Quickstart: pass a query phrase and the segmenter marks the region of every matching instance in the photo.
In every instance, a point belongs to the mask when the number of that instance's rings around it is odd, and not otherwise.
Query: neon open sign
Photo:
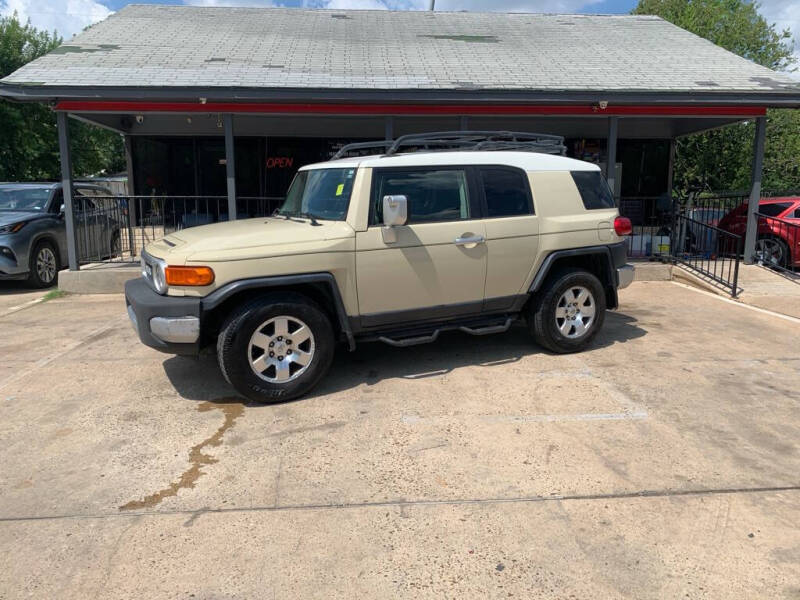
[[[275,168],[289,168],[293,166],[293,157],[268,157],[266,160],[266,165],[268,169]]]

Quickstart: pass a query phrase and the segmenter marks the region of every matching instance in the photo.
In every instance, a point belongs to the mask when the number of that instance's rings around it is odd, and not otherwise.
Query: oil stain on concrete
[[[179,479],[163,489],[141,499],[131,501],[119,507],[119,511],[135,510],[155,507],[167,497],[177,496],[179,489],[194,488],[197,480],[204,474],[203,466],[215,464],[219,460],[203,452],[204,448],[220,446],[225,433],[232,428],[238,418],[243,414],[244,406],[239,398],[223,398],[215,401],[202,402],[197,408],[198,412],[208,412],[214,410],[220,410],[224,416],[224,422],[213,435],[191,448],[189,453],[190,467],[183,473]]]

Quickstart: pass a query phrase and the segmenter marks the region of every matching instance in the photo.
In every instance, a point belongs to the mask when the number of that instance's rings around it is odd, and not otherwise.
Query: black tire
[[[790,260],[790,253],[788,244],[782,239],[776,236],[765,235],[758,237],[756,245],[756,260],[762,261],[765,266],[774,266],[784,268],[788,267]]]
[[[282,402],[298,398],[313,389],[327,372],[333,359],[335,344],[334,332],[330,320],[324,311],[311,300],[300,294],[289,292],[264,295],[236,309],[228,316],[217,339],[217,355],[220,368],[224,377],[240,394],[253,401],[264,403]],[[251,337],[272,319],[283,317],[300,321],[310,329],[312,354],[307,366],[294,365],[296,372],[290,381],[283,382],[269,381],[256,373],[250,363],[258,349],[250,349]],[[264,371],[264,376],[274,378],[279,375],[273,366]],[[292,343],[287,339],[283,343]],[[262,331],[270,331],[268,327]]]
[[[58,252],[54,244],[49,241],[38,241],[34,247],[29,260],[29,270],[28,281],[30,285],[39,288],[46,288],[51,287],[56,284],[59,268],[59,263]],[[40,268],[40,259],[46,262],[46,268]]]
[[[555,353],[562,354],[582,351],[590,345],[602,327],[606,310],[606,299],[603,284],[593,273],[577,268],[569,268],[560,270],[548,277],[539,294],[533,300],[529,307],[528,322],[531,333],[537,344]],[[591,321],[577,313],[576,318],[587,324],[585,333],[577,337],[568,337],[577,333],[576,327],[565,323],[565,319],[557,319],[556,312],[563,297],[570,289],[583,288],[590,292],[591,298],[586,306],[594,305],[594,314]],[[559,322],[567,328],[571,328],[566,336],[560,329]]]

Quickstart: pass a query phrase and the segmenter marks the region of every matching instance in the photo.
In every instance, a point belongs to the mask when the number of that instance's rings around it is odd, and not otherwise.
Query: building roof
[[[562,156],[526,151],[442,151],[438,152],[423,152],[401,153],[390,155],[375,155],[351,157],[303,166],[300,170],[359,167],[368,167],[372,168],[459,165],[502,165],[515,167],[527,171],[599,171],[599,167],[595,164]]]
[[[568,94],[586,92],[733,95],[744,93],[766,98],[792,97],[800,105],[800,81],[759,66],[654,16],[620,16],[370,11],[129,5],[45,56],[27,64],[0,82],[0,93],[7,95],[43,96],[70,89],[72,97],[91,90],[129,89],[190,90],[299,90],[299,96],[312,90],[368,90],[374,93],[405,91],[477,94],[484,92]]]

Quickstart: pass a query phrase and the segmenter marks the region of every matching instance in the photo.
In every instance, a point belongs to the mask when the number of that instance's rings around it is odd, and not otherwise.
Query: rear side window
[[[574,171],[570,173],[580,193],[584,205],[587,210],[616,208],[616,204],[609,187],[607,183],[599,171]]]
[[[470,218],[470,207],[466,172],[461,169],[415,169],[405,170],[377,171],[374,176],[373,199],[373,225],[382,222],[383,197],[387,195],[405,195],[408,200],[408,223],[419,223],[466,220]]]
[[[791,206],[791,203],[771,203],[769,204],[763,204],[758,207],[758,212],[763,215],[773,217],[778,216]]]
[[[481,179],[487,207],[487,214],[488,218],[532,214],[532,208],[527,180],[523,172],[511,169],[485,167],[480,169]]]

